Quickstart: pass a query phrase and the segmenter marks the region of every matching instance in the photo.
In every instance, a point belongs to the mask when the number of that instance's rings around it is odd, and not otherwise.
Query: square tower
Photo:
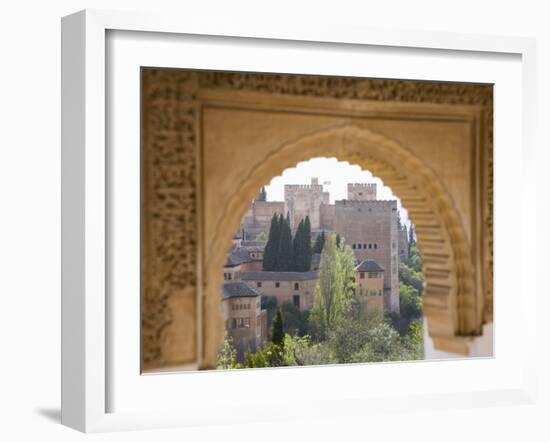
[[[377,193],[376,190],[376,183],[348,183],[347,188],[348,200],[357,201],[372,201],[376,200]]]

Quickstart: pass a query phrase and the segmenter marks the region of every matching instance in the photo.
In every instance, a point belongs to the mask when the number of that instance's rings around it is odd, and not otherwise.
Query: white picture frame
[[[106,130],[106,120],[111,117],[107,97],[112,76],[106,76],[108,56],[118,56],[108,50],[107,33],[125,33],[137,31],[163,36],[215,36],[220,38],[265,39],[290,45],[307,42],[311,45],[337,43],[343,48],[347,45],[376,47],[379,51],[397,47],[404,51],[422,49],[434,56],[451,52],[472,54],[481,60],[490,53],[514,56],[520,60],[521,78],[520,110],[521,120],[520,142],[510,158],[522,160],[523,188],[514,190],[524,206],[516,221],[521,222],[522,275],[528,271],[525,256],[536,253],[535,218],[535,194],[526,190],[534,186],[535,178],[531,173],[534,151],[535,46],[533,39],[408,31],[397,32],[320,24],[281,29],[234,21],[221,24],[198,18],[184,22],[174,18],[145,14],[87,10],[65,17],[62,23],[62,144],[62,423],[86,432],[235,422],[236,416],[223,416],[222,408],[204,401],[199,406],[174,408],[158,406],[173,384],[186,378],[188,388],[195,384],[201,387],[187,390],[191,397],[196,397],[208,387],[214,396],[215,389],[226,382],[227,373],[194,373],[175,376],[138,376],[144,390],[157,392],[155,408],[116,409],[111,402],[114,354],[109,336],[116,320],[107,291],[109,284],[109,244],[115,231],[109,228],[109,213],[116,198],[110,194],[108,145],[111,135]],[[527,340],[512,381],[484,388],[481,382],[472,386],[464,384],[460,393],[441,392],[437,386],[424,394],[412,391],[341,396],[334,392],[326,397],[313,399],[307,412],[292,408],[252,408],[236,421],[249,422],[297,417],[320,417],[328,415],[368,414],[377,410],[392,411],[498,405],[504,403],[532,403],[535,389],[535,363],[533,346]],[[298,373],[287,369],[234,374],[244,382],[258,383],[267,376],[286,383]],[[532,313],[536,294],[534,277],[521,279],[522,306],[526,313]],[[333,376],[346,369],[346,375],[359,376],[362,370],[381,370],[379,366],[323,367],[323,376]],[[479,364],[462,361],[459,369],[474,374],[485,369]],[[534,336],[535,325],[524,320],[524,337]],[[499,259],[499,246],[495,240],[495,262]],[[494,118],[499,119],[497,94]],[[322,373],[317,369],[308,369],[308,373]],[[448,362],[444,370],[453,370]],[[174,66],[185,67],[178,60]],[[139,291],[134,299],[139,305]]]

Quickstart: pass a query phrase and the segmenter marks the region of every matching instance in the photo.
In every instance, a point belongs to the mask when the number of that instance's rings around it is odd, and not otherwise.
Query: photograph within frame
[[[434,357],[492,356],[492,343],[484,347],[483,354],[472,354],[472,339],[482,334],[482,325],[492,323],[492,85],[396,80],[142,68],[142,371],[147,372],[168,369],[210,369],[220,367],[219,350],[224,344],[224,328],[233,320],[223,308],[223,267],[231,257],[226,252],[238,242],[243,219],[262,186],[287,169],[314,157],[336,158],[374,173],[399,196],[414,223],[414,239],[424,260],[425,287],[421,284],[424,319],[423,352]],[[399,288],[384,295],[384,311],[399,314]],[[273,344],[272,325],[264,322],[257,347]],[[234,362],[243,367],[245,351],[241,350]],[[390,268],[390,273],[397,279],[399,265]],[[311,195],[296,201],[299,206],[311,200]],[[283,365],[283,350],[277,362],[266,366]],[[285,196],[283,210],[290,216]],[[367,239],[349,244],[369,244]],[[296,239],[296,225],[290,231]]]

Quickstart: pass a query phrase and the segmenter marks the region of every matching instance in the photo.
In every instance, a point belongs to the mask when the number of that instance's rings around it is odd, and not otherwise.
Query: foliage
[[[273,344],[278,345],[284,345],[284,339],[283,320],[281,310],[277,309],[275,317],[273,321],[272,327],[271,340]]]
[[[418,291],[414,287],[400,283],[399,289],[400,293],[400,313],[402,317],[409,319],[414,319],[419,318],[422,314],[422,299]]]
[[[268,238],[265,232],[260,232],[260,233],[256,235],[255,240],[258,241],[267,241],[268,239]]]
[[[311,266],[312,253],[311,242],[311,228],[309,218],[307,215],[305,220],[300,221],[293,242],[293,260],[292,271],[304,272],[310,270]]]
[[[264,249],[263,262],[263,271],[271,271],[276,270],[278,258],[279,245],[280,239],[280,220],[278,215],[274,214],[272,218],[267,242]]]
[[[422,272],[416,271],[410,267],[404,262],[399,263],[399,281],[404,284],[408,286],[414,287],[419,293],[422,293],[423,289],[424,278]]]
[[[273,270],[280,271],[293,271],[293,252],[292,235],[288,213],[286,219],[281,216],[279,221],[280,225],[280,233],[278,253],[277,262],[276,268]]]
[[[354,265],[353,252],[343,241],[340,248],[336,242],[336,235],[330,234],[326,240],[321,256],[319,278],[315,290],[313,307],[310,317],[310,321],[315,323],[312,327],[321,339],[327,336],[328,331],[335,328],[343,318],[348,309],[354,285],[352,278],[354,274]]]
[[[218,354],[217,365],[217,369],[232,369],[240,367],[237,361],[237,353],[235,349],[232,344],[233,341],[226,331],[224,335],[223,343],[221,348]]]
[[[284,332],[292,335],[305,336],[308,332],[308,327],[309,311],[302,311],[291,302],[289,301],[284,301],[281,306],[281,311],[284,319],[283,326]]]
[[[284,344],[283,363],[287,366],[295,366],[318,365],[337,363],[338,362],[331,354],[331,350],[327,343],[321,343],[311,344],[311,340],[309,335],[301,337],[297,336],[292,336],[286,333]]]
[[[313,253],[317,253],[318,254],[322,253],[323,248],[325,241],[325,234],[323,230],[316,238],[316,240],[313,247]]]
[[[300,222],[294,238],[292,236],[292,232],[290,226],[289,214],[285,217],[275,214],[272,219],[266,245],[264,249],[263,264],[263,271],[296,271],[300,272],[309,271],[311,267],[312,252],[311,243],[311,226],[308,216]]]
[[[253,368],[274,367],[283,366],[283,347],[270,342],[256,352],[245,352],[244,359],[242,366],[244,368]]]
[[[261,298],[261,310],[266,310],[267,312],[267,321],[268,327],[271,325],[277,308],[277,298],[274,296],[266,296],[262,295]]]

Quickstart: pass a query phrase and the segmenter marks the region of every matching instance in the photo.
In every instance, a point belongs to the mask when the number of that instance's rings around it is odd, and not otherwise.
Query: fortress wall
[[[320,220],[321,228],[330,231],[334,230],[335,222],[335,205],[325,204],[320,205]]]

